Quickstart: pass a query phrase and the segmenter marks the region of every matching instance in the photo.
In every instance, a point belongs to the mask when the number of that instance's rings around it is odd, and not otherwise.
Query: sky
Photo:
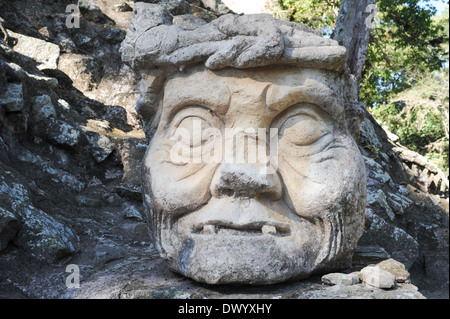
[[[448,1],[444,1],[432,0],[434,1],[430,1],[430,5],[431,4],[436,7],[438,15],[439,15],[449,6]]]

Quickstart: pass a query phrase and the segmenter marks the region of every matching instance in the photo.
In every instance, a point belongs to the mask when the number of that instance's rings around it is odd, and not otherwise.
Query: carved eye
[[[331,132],[327,125],[318,119],[312,116],[304,114],[299,114],[288,118],[283,124],[280,129],[279,136],[287,139],[287,140],[296,145],[303,146],[311,145],[323,137]]]
[[[220,130],[222,126],[222,122],[219,118],[206,108],[193,106],[195,107],[187,107],[179,111],[174,117],[172,121],[172,127],[171,132],[169,135],[171,140],[180,142],[184,145],[192,148],[199,147],[215,140],[220,136]]]
[[[179,140],[188,146],[197,147],[201,145],[206,142],[210,141],[213,137],[210,136],[204,133],[209,128],[211,128],[211,126],[208,122],[201,118],[196,116],[189,116],[189,117],[182,119],[180,123],[178,124],[177,129],[182,129],[177,132],[185,132],[189,135]]]

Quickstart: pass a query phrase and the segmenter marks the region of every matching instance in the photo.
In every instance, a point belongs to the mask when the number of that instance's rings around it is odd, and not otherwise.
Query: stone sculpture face
[[[270,15],[237,16],[229,14],[190,30],[172,25],[172,17],[163,6],[136,2],[127,37],[121,45],[122,58],[134,71],[141,95],[137,108],[143,118],[147,136],[151,141],[144,160],[143,181],[144,201],[156,248],[171,269],[198,281],[213,284],[233,283],[266,284],[306,277],[314,272],[327,271],[347,266],[364,226],[364,218],[366,182],[364,164],[354,139],[359,130],[359,107],[355,101],[356,94],[345,66],[346,50],[335,41],[322,38],[316,31],[301,25],[273,19]]]
[[[197,280],[209,283],[271,283],[308,275],[316,269],[348,256],[360,235],[365,188],[364,169],[356,144],[346,130],[341,81],[328,72],[287,67],[275,67],[260,69],[211,71],[197,66],[171,78],[166,81],[161,119],[146,156],[144,166],[145,192],[153,225],[153,231],[158,248],[172,269]],[[278,148],[277,168],[265,169],[266,161],[252,160],[248,141],[241,146],[235,138],[232,148],[244,147],[245,161],[238,163],[236,156],[230,161],[195,160],[193,156],[180,163],[172,154],[180,139],[176,134],[178,127],[190,133],[185,143],[191,155],[200,147],[208,152],[225,148],[225,129],[239,128],[246,132],[275,129]],[[203,129],[203,138],[194,142],[194,122]],[[216,128],[221,134],[207,134]],[[255,135],[242,133],[249,139],[254,139]]]

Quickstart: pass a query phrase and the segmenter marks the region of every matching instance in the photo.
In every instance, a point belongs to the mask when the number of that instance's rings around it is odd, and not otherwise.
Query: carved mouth
[[[239,225],[218,221],[199,224],[193,228],[192,233],[196,234],[205,235],[224,235],[247,236],[258,236],[267,235],[280,237],[289,236],[290,234],[290,229],[288,225],[282,224],[275,224],[263,222],[257,222],[243,225]]]

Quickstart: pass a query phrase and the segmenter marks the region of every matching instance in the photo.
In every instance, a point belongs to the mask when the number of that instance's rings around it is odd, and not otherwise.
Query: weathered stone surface
[[[376,215],[371,208],[367,208],[365,216],[366,220],[366,227],[364,233],[359,241],[359,245],[364,246],[371,246],[375,242],[379,244],[390,256],[387,258],[392,258],[402,263],[409,269],[412,265],[419,255],[419,244],[415,239],[404,230],[393,225],[383,218]]]
[[[14,51],[29,57],[37,62],[37,68],[42,71],[49,70],[53,70],[57,69],[59,56],[60,56],[60,49],[58,45],[39,39],[9,31],[10,36],[18,40],[13,47]]]
[[[53,262],[64,256],[75,252],[78,243],[78,239],[71,229],[56,220],[32,204],[29,191],[24,185],[20,184],[18,178],[11,172],[0,169],[0,202],[7,207],[10,211],[14,211],[14,215],[20,223],[20,228],[13,240],[15,244],[21,247],[38,259]],[[17,224],[13,222],[11,230],[17,229]],[[5,211],[2,207],[0,211]],[[14,219],[9,218],[11,222]]]
[[[96,59],[89,56],[77,54],[66,53],[61,55],[58,65],[58,69],[62,71],[67,74],[72,81],[74,86],[81,91],[90,91],[98,87],[101,81],[104,74],[103,65]]]
[[[408,272],[403,264],[391,258],[383,261],[375,265],[379,268],[387,271],[391,273],[396,276],[396,281],[399,283],[409,283],[410,281],[410,273]]]
[[[314,68],[336,70],[342,68],[346,53],[345,48],[339,46],[335,41],[323,38],[315,31],[305,26],[274,19],[269,15],[257,15],[243,16],[225,15],[204,26],[200,33],[206,36],[199,36],[194,33],[172,26],[172,18],[165,7],[142,3],[138,3],[135,7],[135,13],[132,18],[131,27],[121,47],[123,60],[135,64],[144,64],[149,67],[167,65],[185,66],[196,63],[200,55],[205,62],[206,67],[212,69],[220,69],[230,66],[238,68],[245,68],[269,65],[276,61],[280,64],[289,64]],[[301,37],[307,38],[302,42]]]
[[[363,268],[360,273],[362,281],[369,285],[377,288],[386,289],[390,289],[396,287],[396,279],[395,275],[387,271],[375,266],[368,266]]]
[[[360,280],[358,275],[354,273],[347,274],[339,273],[331,273],[325,275],[321,277],[321,281],[327,284],[332,285],[341,285],[346,286],[358,284]]]

